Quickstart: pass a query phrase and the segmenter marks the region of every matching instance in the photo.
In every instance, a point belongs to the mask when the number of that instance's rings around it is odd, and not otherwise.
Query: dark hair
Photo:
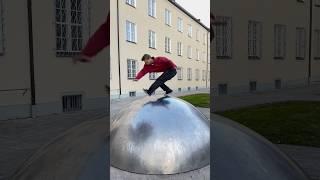
[[[150,57],[152,56],[148,54],[144,54],[141,60],[144,61],[146,59],[150,59],[150,58],[154,59],[154,57]]]

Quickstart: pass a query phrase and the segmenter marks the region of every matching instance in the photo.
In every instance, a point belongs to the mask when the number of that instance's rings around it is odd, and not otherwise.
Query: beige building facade
[[[209,55],[209,29],[174,1],[168,0],[119,0],[115,1],[110,1],[111,26],[110,67],[110,78],[111,98],[115,98],[142,95],[142,88],[148,88],[161,73],[153,73],[145,75],[139,82],[133,82],[134,77],[142,68],[144,64],[141,60],[142,55],[147,53],[153,56],[164,56],[172,60],[178,67],[178,72],[176,77],[166,83],[169,87],[175,91],[191,91],[209,87],[209,67],[208,63]],[[160,88],[157,92],[162,93]]]
[[[217,21],[225,23],[214,27],[215,33],[215,38],[212,43],[211,54],[212,92],[218,95],[244,93],[260,91],[264,91],[301,86],[305,86],[311,83],[316,83],[320,81],[320,62],[319,58],[320,52],[320,0],[313,0],[312,11],[311,44],[309,39],[310,25],[310,0],[285,0],[281,1],[271,0],[257,1],[259,0],[251,0],[239,1],[223,0],[211,3],[211,9]],[[309,60],[309,47],[311,47],[311,56]]]
[[[108,83],[108,49],[105,50],[95,58],[91,64],[80,64],[74,65],[72,62],[72,57],[77,54],[84,45],[88,38],[106,19],[109,8],[109,2],[100,0],[86,0],[78,1],[74,0],[28,1],[19,1],[15,0],[7,1],[1,0],[1,9],[0,61],[0,119],[8,119],[23,118],[48,114],[90,109],[106,108],[107,97],[106,88],[105,88]]]

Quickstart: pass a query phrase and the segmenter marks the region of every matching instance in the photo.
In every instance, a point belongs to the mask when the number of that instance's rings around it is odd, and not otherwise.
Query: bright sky
[[[199,19],[201,19],[201,22],[207,26],[208,28],[210,25],[210,0],[176,0],[176,2],[186,9],[189,12],[194,16]]]

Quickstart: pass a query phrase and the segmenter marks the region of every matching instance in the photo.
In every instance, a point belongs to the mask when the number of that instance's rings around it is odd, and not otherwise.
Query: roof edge
[[[176,0],[167,0],[175,6],[182,11],[191,18],[203,27],[208,31],[210,31],[210,28],[209,28],[200,21],[200,19],[198,19],[194,16],[188,11],[179,4],[176,2],[174,1]]]

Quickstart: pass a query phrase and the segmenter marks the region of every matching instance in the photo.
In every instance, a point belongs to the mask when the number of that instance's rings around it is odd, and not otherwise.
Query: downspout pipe
[[[32,10],[32,0],[27,0],[28,22],[28,26],[29,44],[29,60],[30,82],[31,100],[31,104],[32,106],[36,105],[36,99],[35,84],[35,80],[34,63],[34,52],[33,35],[33,27]]]

